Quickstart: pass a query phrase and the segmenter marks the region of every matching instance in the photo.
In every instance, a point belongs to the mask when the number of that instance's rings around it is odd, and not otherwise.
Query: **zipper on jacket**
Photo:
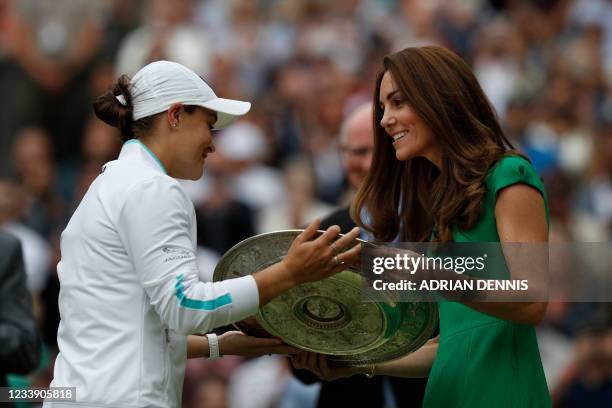
[[[164,364],[165,362],[163,385],[164,390],[165,392],[169,385],[170,369],[170,358],[169,354],[170,354],[169,346],[170,340],[169,334],[169,330],[166,326],[164,329],[165,340],[164,349]]]

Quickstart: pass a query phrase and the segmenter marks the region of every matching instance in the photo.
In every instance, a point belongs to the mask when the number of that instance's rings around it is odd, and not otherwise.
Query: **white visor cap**
[[[249,102],[227,99],[217,97],[213,90],[202,78],[186,67],[178,63],[169,61],[157,61],[149,64],[139,70],[131,80],[131,92],[133,108],[133,121],[168,110],[171,105],[178,103],[185,105],[191,105],[200,106],[217,112],[217,120],[213,126],[215,130],[224,128],[249,111],[251,106]],[[121,95],[116,98],[124,104],[124,99]]]

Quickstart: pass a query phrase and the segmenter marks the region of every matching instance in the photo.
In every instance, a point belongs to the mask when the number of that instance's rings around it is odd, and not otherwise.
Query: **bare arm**
[[[295,354],[299,351],[293,347],[283,343],[281,339],[275,338],[259,338],[250,336],[238,331],[230,331],[218,336],[219,348],[220,355],[235,355],[253,357],[269,354],[277,354],[290,355]],[[191,335],[187,339],[187,358],[209,358],[210,352],[207,336]]]
[[[192,335],[187,336],[187,358],[190,359],[192,358],[209,357],[210,353],[207,338],[204,336]]]
[[[542,197],[536,189],[523,184],[517,184],[501,190],[498,196],[495,211],[498,232],[501,242],[512,242],[535,243],[548,241],[548,232],[544,202]],[[547,302],[466,302],[465,304],[475,310],[497,317],[514,322],[534,325],[539,323],[543,317],[547,306]],[[512,257],[508,257],[507,262],[510,273],[524,267],[524,265],[518,265],[517,260]]]
[[[336,250],[341,251],[348,248],[359,234],[360,229],[356,228],[344,236],[336,240],[340,230],[337,226],[331,227],[324,233],[314,240],[320,223],[318,219],[294,240],[285,259],[253,275],[259,294],[259,305],[263,306],[275,297],[287,290],[301,283],[319,280],[345,269],[347,265],[334,262],[335,257],[339,262],[353,264],[359,260],[360,246],[357,245],[347,251],[336,256],[334,250],[329,244],[333,243]],[[259,356],[266,354],[296,354],[298,350],[283,343],[279,338],[258,338],[246,335],[240,332],[231,331],[219,336],[219,350],[221,355]],[[187,358],[208,357],[210,353],[208,339],[204,336],[190,335],[187,340]]]
[[[375,365],[374,372],[377,375],[384,375],[397,377],[414,378],[424,378],[428,376],[436,356],[439,342],[439,336],[429,340],[423,347],[412,353],[395,360]]]
[[[436,356],[439,340],[439,336],[430,340],[422,347],[416,351],[395,360],[383,363],[372,365],[352,367],[336,367],[329,364],[326,357],[321,354],[302,352],[292,357],[291,361],[295,369],[305,369],[310,371],[323,380],[328,381],[349,377],[357,374],[372,375],[383,375],[408,378],[423,378],[428,376]]]

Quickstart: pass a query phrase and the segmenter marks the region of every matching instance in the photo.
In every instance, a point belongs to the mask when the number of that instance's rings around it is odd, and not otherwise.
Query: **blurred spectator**
[[[506,18],[501,17],[480,28],[482,33],[488,34],[478,36],[478,42],[474,49],[475,53],[473,57],[474,71],[483,89],[487,95],[501,120],[505,119],[508,103],[519,89],[518,85],[521,75],[519,61],[516,56],[518,50],[520,38],[516,35],[511,24]]]
[[[23,220],[24,224],[30,227],[48,239],[52,239],[52,235],[65,221],[65,204],[58,194],[56,188],[56,163],[53,157],[53,145],[49,136],[42,128],[26,128],[19,132],[13,147],[13,158],[17,179],[27,194],[28,204]]]
[[[545,186],[548,195],[550,215],[549,242],[570,242],[575,241],[575,234],[577,232],[572,230],[575,220],[571,205],[567,198],[574,194],[574,187],[571,180],[566,174],[558,170],[545,174],[544,178]]]
[[[601,56],[609,70],[612,66],[612,28],[609,23],[612,18],[612,4],[606,0],[575,0],[572,4],[570,15],[570,22],[583,26],[596,25],[603,29],[601,46],[600,50]]]
[[[197,19],[201,27],[209,33],[212,39],[211,44],[214,50],[215,58],[215,85],[224,87],[231,86],[235,91],[227,93],[227,89],[223,90],[224,94],[235,94],[239,92],[249,95],[255,95],[261,87],[265,86],[266,71],[290,58],[296,30],[291,21],[296,17],[294,7],[299,7],[299,1],[273,1],[268,3],[268,10],[262,12],[261,3],[246,0],[231,0],[226,2],[214,2],[208,1],[200,2]],[[224,77],[229,70],[233,71],[232,81],[226,81]]]
[[[579,196],[579,208],[580,222],[578,226],[581,240],[588,241],[610,241],[612,234],[612,123],[600,129],[594,158],[591,163],[591,169]]]
[[[506,116],[502,123],[503,125],[505,134],[515,147],[520,147],[523,145],[527,127],[528,126],[531,113],[530,110],[530,101],[526,98],[517,97],[508,101]]]
[[[276,169],[266,166],[263,162],[266,157],[267,151],[266,140],[260,128],[254,123],[243,120],[232,125],[220,133],[215,142],[216,152],[210,158],[207,170],[222,178],[227,186],[228,191],[233,198],[248,205],[256,211],[280,201],[285,194],[282,182],[282,176]]]
[[[227,385],[225,381],[218,377],[206,377],[200,381],[196,388],[192,404],[190,406],[194,408],[228,408],[227,393]]]
[[[87,82],[88,72],[101,48],[104,23],[105,0],[9,0],[4,2],[0,67],[3,79],[0,83],[0,103],[4,106],[0,139],[6,148],[19,128],[35,123],[42,123],[51,133],[58,157],[63,158],[78,153],[80,135],[83,123],[89,109],[89,96]],[[6,154],[0,162],[5,163]]]
[[[261,233],[287,229],[295,229],[300,228],[317,218],[319,219],[330,212],[333,207],[316,199],[316,190],[314,173],[311,164],[303,158],[287,163],[284,171],[286,196],[274,204],[269,205],[261,211],[257,221],[257,232]]]
[[[469,53],[474,46],[473,42],[478,40],[478,36],[475,32],[478,26],[477,17],[478,19],[478,7],[481,6],[479,1],[467,1],[463,2],[442,2],[439,18],[434,23],[435,25],[447,42],[447,45],[454,49],[459,55],[465,58],[469,57]]]
[[[307,113],[313,114],[310,126],[303,128],[303,145],[305,150],[312,158],[315,171],[319,197],[332,204],[336,203],[342,188],[344,176],[342,167],[337,154],[337,137],[344,114],[343,103],[348,97],[355,79],[351,76],[346,75],[336,66],[329,61],[321,61],[316,65],[314,90],[311,96],[314,109]]]
[[[211,71],[211,48],[205,32],[192,22],[193,0],[178,0],[170,2],[163,0],[146,0],[144,24],[126,36],[119,48],[116,65],[116,72],[125,73],[129,76],[133,75],[143,66],[150,62],[158,60],[169,60],[178,62],[190,68],[197,73],[207,73]]]
[[[371,164],[374,142],[372,134],[373,130],[372,121],[372,107],[371,103],[367,103],[356,108],[343,123],[340,133],[339,140],[339,148],[342,166],[343,166],[349,186],[349,190],[345,194],[345,198],[339,203],[343,205],[349,204],[357,190],[369,172]]]
[[[247,205],[235,199],[230,195],[222,181],[212,177],[209,181],[212,185],[206,197],[196,203],[198,245],[214,250],[217,254],[222,254],[239,242],[253,235],[255,231],[253,210]]]
[[[31,297],[26,287],[26,275],[24,269],[21,248],[18,240],[10,234],[0,231],[0,387],[6,387],[6,373],[26,374],[35,368],[38,362],[40,346],[32,311]]]
[[[426,2],[411,0],[400,1],[397,11],[399,18],[392,19],[390,23],[391,31],[387,32],[387,36],[392,40],[391,51],[398,51],[409,46],[440,45],[444,44],[445,40],[441,33],[437,31],[434,22],[437,16],[437,13],[441,11],[441,2]]]
[[[38,296],[44,288],[47,282],[49,269],[51,261],[51,254],[50,247],[46,240],[36,232],[21,223],[25,206],[25,196],[18,186],[12,182],[0,179],[0,230],[8,231],[17,237],[21,243],[27,280],[27,286],[30,292]]]
[[[183,394],[183,406],[198,408],[208,406],[200,404],[203,398],[207,399],[211,397],[217,401],[222,400],[226,403],[228,398],[227,385],[236,368],[240,366],[244,361],[244,357],[232,356],[225,356],[221,359],[216,360],[198,359],[191,359],[187,360],[185,379]],[[214,389],[212,392],[217,395],[208,396],[203,395],[205,390],[209,388],[209,385]],[[219,392],[222,388],[224,392],[224,398],[220,398]],[[211,373],[216,373],[212,376],[211,377]],[[208,385],[209,381],[213,383]]]
[[[100,0],[22,0],[12,3],[13,8],[5,45],[5,50],[30,76],[34,81],[44,89],[57,92],[67,85],[72,76],[79,73],[94,56],[100,44],[104,3]]]
[[[606,407],[612,405],[612,322],[609,305],[597,308],[593,318],[587,321],[583,330],[576,339],[573,355],[573,360],[564,371],[561,381],[552,393],[554,406],[562,408],[583,407]]]
[[[89,117],[86,123],[82,139],[81,154],[78,159],[70,161],[64,161],[58,180],[59,184],[57,188],[64,202],[69,203],[71,212],[76,208],[92,182],[100,173],[103,165],[112,160],[116,159],[121,147],[120,139],[116,129],[104,123],[92,114]]]
[[[310,408],[314,406],[319,390],[319,385],[305,385],[294,379],[290,371],[288,359],[281,356],[269,356],[250,360],[236,369],[231,378],[229,385],[228,396],[230,408],[259,408],[276,407],[281,408],[298,407]]]

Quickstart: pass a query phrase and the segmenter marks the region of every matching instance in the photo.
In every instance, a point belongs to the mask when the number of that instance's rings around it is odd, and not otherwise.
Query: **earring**
[[[174,122],[172,126],[174,127],[172,128],[176,128],[178,126],[178,122]]]

